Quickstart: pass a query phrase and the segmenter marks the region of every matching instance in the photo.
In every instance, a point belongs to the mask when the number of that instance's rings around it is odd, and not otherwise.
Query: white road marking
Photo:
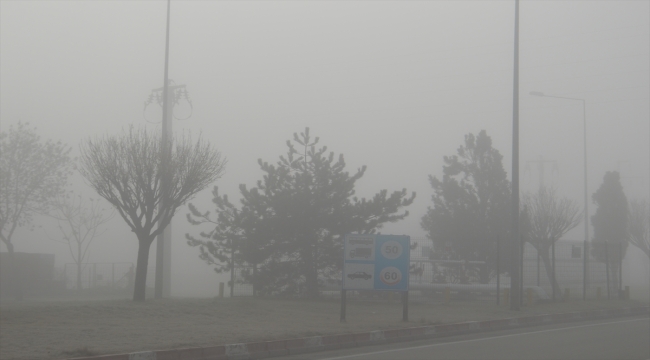
[[[406,350],[407,349],[419,349],[439,346],[456,344],[489,340],[503,338],[525,335],[573,329],[597,326],[621,323],[640,321],[649,321],[648,317],[639,319],[616,321],[603,323],[583,325],[555,329],[551,329],[528,332],[513,334],[496,336],[484,338],[476,339],[463,340],[451,342],[440,343],[404,348],[379,351],[335,357],[328,358],[324,358],[321,360],[332,360],[343,359],[378,354],[382,354]]]

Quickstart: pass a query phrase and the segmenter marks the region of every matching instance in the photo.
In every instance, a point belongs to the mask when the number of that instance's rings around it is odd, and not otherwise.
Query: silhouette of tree
[[[19,122],[16,126],[10,126],[8,132],[0,132],[0,238],[7,247],[9,254],[14,252],[12,237],[16,229],[21,226],[29,226],[32,222],[34,215],[47,213],[52,207],[54,198],[64,193],[68,177],[72,171],[72,161],[69,156],[70,148],[60,142],[44,141],[38,136],[35,129],[30,128],[28,123]]]
[[[63,193],[72,168],[72,160],[69,156],[70,148],[60,142],[54,142],[50,140],[43,141],[37,134],[35,128],[30,128],[28,123],[19,122],[15,126],[11,125],[7,132],[0,132],[0,240],[6,245],[8,253],[9,284],[8,289],[18,299],[22,299],[22,291],[15,265],[13,236],[17,228],[25,226],[31,227],[34,215],[45,214],[51,209],[53,199]]]
[[[554,243],[558,240],[567,232],[579,225],[582,219],[580,208],[575,200],[564,197],[559,197],[555,188],[545,187],[540,187],[538,191],[533,194],[524,194],[523,201],[528,212],[529,223],[530,225],[527,232],[528,240],[532,246],[536,248],[544,265],[547,275],[555,289],[556,293],[560,294],[560,288],[557,281],[557,277],[553,282],[553,271],[549,253]]]
[[[614,290],[619,288],[619,278],[618,274],[621,261],[625,254],[627,248],[629,236],[628,228],[629,220],[629,206],[620,181],[620,177],[619,173],[615,171],[605,173],[603,182],[599,188],[592,196],[593,201],[597,204],[597,209],[595,213],[591,218],[594,229],[592,253],[599,261],[606,262],[608,266]]]
[[[77,278],[76,283],[77,291],[82,289],[81,281],[82,265],[85,260],[87,261],[89,248],[94,239],[101,235],[105,230],[99,229],[113,217],[114,213],[113,210],[107,213],[98,200],[92,199],[84,200],[81,195],[73,195],[57,199],[50,216],[57,220],[57,224],[62,238],[61,242],[66,243],[77,269]]]
[[[230,259],[234,250],[235,261],[252,264],[257,268],[255,276],[252,280],[260,293],[287,292],[317,296],[319,284],[328,279],[338,278],[342,263],[342,239],[345,234],[356,232],[363,233],[373,233],[385,223],[398,221],[408,216],[408,211],[399,212],[414,201],[415,192],[409,198],[405,189],[388,194],[387,190],[382,190],[369,200],[355,197],[355,183],[365,174],[365,166],[351,175],[346,171],[343,155],[336,157],[324,147],[316,148],[319,138],[311,138],[308,127],[300,136],[295,132],[293,142],[287,140],[288,152],[274,165],[258,160],[260,167],[265,174],[255,187],[250,189],[240,184],[241,208],[236,208],[225,195],[219,195],[216,187],[213,192],[216,208],[216,218],[191,206],[188,220],[195,225],[210,223],[214,228],[209,232],[202,232],[199,237],[187,235],[189,245],[199,247],[202,259],[215,266],[216,272],[227,269],[222,264],[230,264]]]
[[[221,177],[225,167],[225,161],[214,147],[200,138],[195,143],[187,136],[164,141],[142,130],[130,129],[117,136],[108,136],[87,140],[81,144],[81,165],[80,172],[97,193],[113,205],[118,213],[136,235],[139,243],[133,301],[145,301],[146,277],[150,246],[154,239],[170,222],[177,208],[193,197],[198,192]]]
[[[447,249],[459,259],[487,261],[489,267],[480,272],[481,282],[488,282],[490,270],[494,270],[496,263],[496,240],[507,241],[510,217],[510,185],[502,163],[502,156],[497,149],[493,148],[491,139],[483,129],[477,136],[471,134],[465,135],[465,144],[459,147],[456,155],[444,156],[443,175],[442,180],[430,175],[429,180],[434,192],[432,196],[433,207],[429,207],[426,215],[422,218],[421,226],[428,233],[428,237],[433,240],[435,249]],[[507,252],[505,248],[501,257],[503,261],[501,269],[507,269]]]

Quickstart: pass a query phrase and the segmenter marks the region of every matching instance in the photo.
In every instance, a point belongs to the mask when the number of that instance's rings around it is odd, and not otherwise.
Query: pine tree
[[[374,233],[385,223],[403,220],[410,213],[400,210],[414,202],[415,192],[409,198],[405,189],[388,194],[388,190],[382,190],[369,200],[355,197],[355,184],[366,172],[365,166],[351,174],[346,171],[343,154],[337,157],[325,147],[317,147],[320,138],[312,138],[308,128],[299,135],[295,132],[293,142],[287,141],[288,152],[274,165],[258,160],[261,169],[265,174],[255,187],[249,189],[244,185],[240,185],[241,207],[237,208],[215,189],[213,202],[217,205],[216,218],[191,206],[188,218],[192,224],[212,223],[215,227],[210,233],[201,233],[199,237],[187,235],[188,245],[200,247],[202,260],[215,265],[216,271],[224,271],[223,264],[229,262],[229,248],[234,250],[235,262],[253,264],[256,275],[250,277],[258,293],[297,293],[313,296],[318,295],[318,287],[325,281],[339,278],[343,260],[342,245],[343,235],[350,233]]]
[[[428,237],[433,240],[436,252],[445,251],[449,253],[446,257],[461,260],[487,261],[489,267],[480,272],[481,282],[488,282],[490,269],[494,269],[496,264],[496,240],[500,240],[502,244],[507,243],[510,217],[510,185],[502,163],[502,156],[497,149],[493,148],[491,139],[483,129],[477,136],[471,134],[465,135],[465,144],[459,147],[456,155],[444,156],[443,175],[442,180],[429,175],[429,180],[434,192],[432,199],[433,205],[422,219],[421,227],[428,232]],[[503,270],[508,265],[506,247],[502,246]]]
[[[628,230],[629,218],[629,210],[627,198],[623,191],[620,181],[620,175],[617,171],[606,172],[603,182],[599,188],[592,196],[593,201],[596,203],[597,207],[596,213],[591,217],[592,224],[594,228],[592,254],[598,261],[606,262],[609,272],[609,278],[613,289],[619,289],[619,267],[627,249],[629,234]]]

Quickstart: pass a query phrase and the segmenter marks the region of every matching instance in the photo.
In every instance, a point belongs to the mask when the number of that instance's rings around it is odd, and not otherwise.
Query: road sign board
[[[410,237],[404,235],[400,236],[392,235],[367,235],[351,234],[345,236],[344,247],[344,263],[342,284],[344,290],[377,290],[408,291],[409,279],[410,249]]]

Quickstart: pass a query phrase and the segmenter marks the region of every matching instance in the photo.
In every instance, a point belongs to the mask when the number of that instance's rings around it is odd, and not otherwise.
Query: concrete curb
[[[650,306],[641,307],[608,309],[552,314],[545,314],[521,317],[436,325],[384,330],[380,330],[358,333],[341,334],[290,339],[221,345],[209,347],[137,352],[125,354],[73,358],[69,360],[232,360],[257,359],[303,353],[372,345],[394,342],[410,341],[484,331],[490,331],[555,323],[638,315],[650,315]]]

